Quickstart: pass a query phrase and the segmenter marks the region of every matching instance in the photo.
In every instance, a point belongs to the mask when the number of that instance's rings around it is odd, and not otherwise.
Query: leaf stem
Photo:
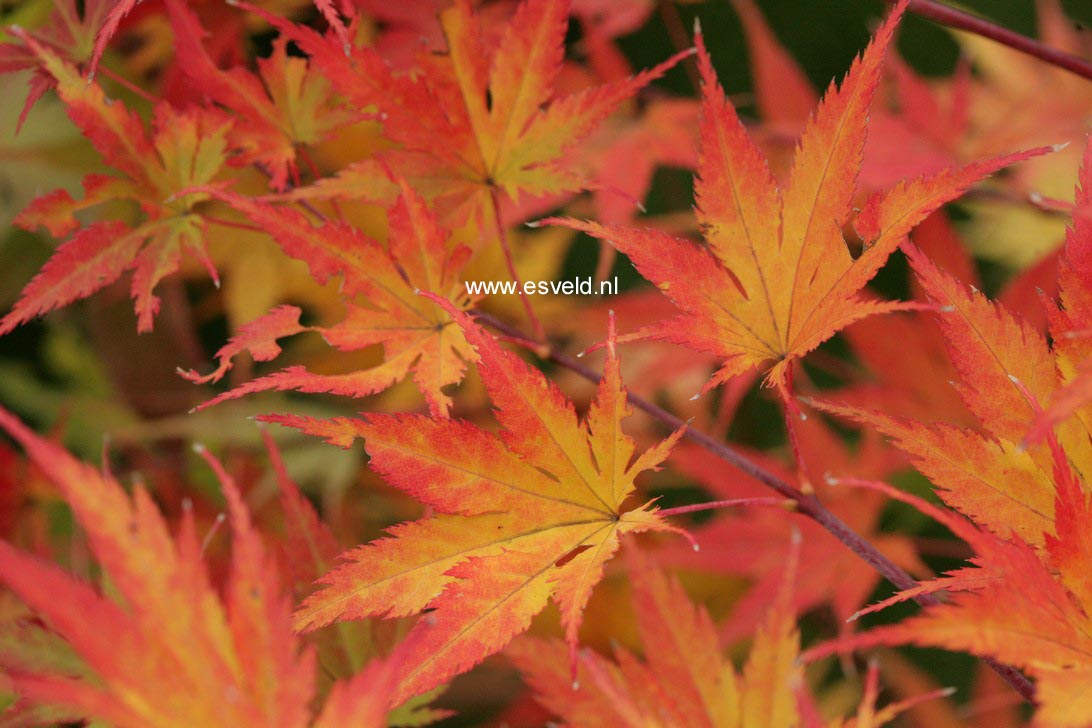
[[[771,497],[754,497],[750,498],[741,498],[713,501],[658,510],[657,515],[665,517],[716,509],[761,505],[771,505],[776,506],[788,503],[794,505],[795,501],[787,501],[781,498]]]
[[[850,549],[900,591],[919,586],[917,581],[822,504],[814,492],[806,492],[798,489],[727,445],[698,430],[688,427],[686,422],[655,404],[631,392],[627,394],[629,403],[673,429],[685,428],[684,437],[767,486],[785,498],[794,502],[797,512],[812,519]],[[1028,702],[1035,703],[1035,689],[1032,683],[1014,667],[1000,663],[990,658],[982,658],[986,663]],[[484,312],[473,311],[475,318],[495,330],[535,351],[542,351],[542,345],[515,328]],[[598,384],[601,375],[573,358],[550,348],[546,350],[544,358]],[[914,601],[923,606],[932,606],[942,603],[933,593],[914,596]]]
[[[910,0],[908,10],[922,17],[943,25],[975,34],[995,41],[1054,66],[1061,68],[1086,79],[1092,80],[1092,61],[1046,45],[1040,42],[982,18],[933,0]]]
[[[490,188],[491,202],[497,238],[501,246],[506,266],[510,276],[517,286],[519,295],[536,340],[541,343],[546,341],[545,330],[534,312],[527,294],[515,266],[505,226],[501,217],[499,190],[494,186]]]

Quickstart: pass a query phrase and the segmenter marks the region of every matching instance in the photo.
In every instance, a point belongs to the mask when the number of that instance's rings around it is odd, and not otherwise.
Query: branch
[[[910,0],[908,10],[922,17],[943,25],[975,34],[990,39],[1028,55],[1092,81],[1092,63],[1087,59],[1053,48],[1033,39],[961,10],[956,9],[934,0]]]
[[[900,591],[919,586],[917,581],[822,504],[813,492],[798,489],[727,445],[702,432],[689,427],[683,420],[653,403],[630,392],[628,402],[673,429],[685,428],[683,436],[767,486],[785,498],[795,503],[795,510],[816,522],[871,566]],[[1027,677],[1011,666],[999,663],[990,658],[982,659],[1028,702],[1034,703],[1035,689]],[[514,341],[534,351],[542,351],[542,344],[533,340],[521,331],[482,311],[473,311],[474,318]],[[549,349],[544,358],[598,384],[601,375],[568,355]],[[921,606],[933,606],[942,603],[934,594],[922,594],[912,598]]]

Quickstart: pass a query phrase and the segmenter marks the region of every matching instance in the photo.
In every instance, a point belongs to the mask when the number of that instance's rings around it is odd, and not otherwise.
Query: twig
[[[946,5],[935,0],[910,0],[908,10],[922,17],[943,25],[962,30],[990,39],[1033,57],[1087,79],[1092,80],[1092,63],[1087,59],[1053,48],[1033,39],[979,17]]]
[[[836,515],[826,508],[813,492],[804,492],[755,463],[729,446],[696,429],[687,427],[687,423],[671,413],[635,394],[628,393],[628,402],[673,429],[686,428],[683,436],[795,503],[796,511],[810,518],[830,533],[871,566],[896,588],[906,590],[918,586],[918,581],[883,554]],[[999,663],[989,658],[982,659],[1028,702],[1035,703],[1035,688],[1025,676],[1013,667]],[[542,345],[515,328],[484,312],[473,311],[475,318],[514,341],[522,341],[525,346],[535,351],[542,351]],[[601,375],[569,356],[549,348],[544,358],[598,384]],[[912,598],[921,606],[933,606],[942,603],[934,594],[922,594]]]

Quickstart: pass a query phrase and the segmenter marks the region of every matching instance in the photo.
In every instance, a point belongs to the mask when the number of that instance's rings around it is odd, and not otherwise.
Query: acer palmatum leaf
[[[526,0],[518,5],[495,43],[489,44],[483,24],[487,18],[467,0],[459,0],[439,14],[448,54],[432,57],[413,74],[395,73],[373,48],[353,46],[347,55],[338,39],[286,21],[256,7],[245,6],[273,24],[311,57],[311,62],[358,108],[375,107],[386,137],[400,146],[378,155],[383,164],[427,194],[445,220],[459,222],[476,212],[487,225],[493,216],[493,201],[498,191],[512,199],[573,193],[595,186],[575,150],[621,104],[688,55],[689,50],[625,79],[559,96],[556,86],[564,59],[570,0]],[[357,180],[364,190],[374,186],[370,179],[383,174],[373,158],[342,169],[343,177],[355,184],[324,185],[320,195],[353,198]]]
[[[109,579],[112,597],[38,559],[0,541],[0,580],[63,637],[94,674],[95,680],[57,673],[23,672],[6,674],[18,694],[31,702],[60,706],[121,726],[308,726],[315,689],[315,658],[291,628],[291,604],[238,491],[217,461],[208,457],[222,482],[232,533],[233,548],[228,585],[222,599],[208,578],[191,510],[184,511],[178,538],[173,538],[147,491],[138,487],[130,498],[120,485],[94,467],[79,462],[57,445],[37,436],[6,411],[0,409],[0,426],[23,446],[34,463],[55,484],[85,530],[95,558]],[[396,656],[388,663],[376,662],[355,678],[337,684],[322,715],[356,716],[359,726],[384,726]]]
[[[534,691],[536,700],[571,725],[591,728],[692,726],[696,728],[741,728],[811,726],[817,711],[799,660],[800,638],[792,601],[801,543],[795,540],[787,549],[781,582],[757,630],[746,662],[739,671],[721,648],[713,621],[704,607],[692,601],[677,580],[663,573],[651,560],[633,551],[627,555],[638,631],[644,650],[644,660],[617,646],[613,662],[586,648],[581,655],[579,679],[574,686],[566,670],[565,647],[556,640],[522,637],[506,651]],[[936,691],[877,709],[873,674],[855,718],[817,724],[823,726],[882,726],[913,704],[945,694]]]
[[[232,161],[237,166],[256,164],[269,173],[271,188],[284,191],[290,178],[298,185],[297,158],[299,145],[311,145],[323,140],[339,127],[353,120],[355,115],[335,98],[329,81],[313,70],[305,59],[288,56],[286,37],[276,39],[270,56],[258,60],[258,74],[240,66],[224,70],[217,67],[202,43],[205,32],[193,9],[181,0],[170,0],[165,3],[174,33],[176,62],[197,91],[231,112],[241,121],[231,129],[230,143],[239,153]]]
[[[1082,410],[1092,401],[1092,266],[1089,262],[1092,258],[1092,136],[1086,140],[1086,147],[1076,189],[1071,225],[1067,228],[1064,252],[1058,263],[1058,274],[1060,290],[1059,305],[1048,307],[1053,347],[1065,384],[1047,400],[1043,400],[1046,410],[1037,417],[1026,437],[1030,443],[1045,439],[1050,430]]]
[[[205,222],[192,208],[209,197],[204,193],[184,193],[187,189],[212,183],[226,162],[230,120],[214,110],[195,108],[178,111],[165,102],[157,105],[151,135],[136,114],[119,101],[110,101],[98,85],[87,81],[56,52],[23,33],[21,37],[53,79],[70,118],[112,168],[123,176],[88,175],[84,180],[85,199],[76,201],[63,189],[38,198],[16,218],[16,224],[31,230],[41,225],[58,237],[79,230],[61,247],[26,287],[11,311],[0,320],[0,334],[5,334],[32,318],[85,297],[117,280],[127,270],[133,270],[131,289],[139,332],[151,331],[160,303],[153,290],[162,279],[178,269],[184,252],[196,257],[215,281],[219,281],[205,250]],[[115,200],[131,200],[140,204],[144,219],[134,225],[111,220],[96,222],[81,228],[74,215],[78,210]]]
[[[984,177],[1008,164],[1050,151],[1044,148],[1004,156],[902,183],[870,198],[854,222],[866,245],[863,253],[854,260],[841,233],[851,214],[866,133],[869,107],[879,79],[883,57],[907,3],[900,2],[839,86],[832,85],[801,136],[787,185],[780,190],[762,153],[750,138],[718,82],[700,33],[696,36],[703,87],[700,158],[695,188],[698,222],[707,244],[702,246],[656,231],[553,218],[548,221],[569,226],[608,241],[629,257],[636,267],[683,311],[681,316],[640,331],[635,337],[668,341],[722,357],[725,361],[706,389],[752,369],[773,362],[766,379],[789,401],[789,365],[855,320],[913,305],[872,300],[860,295],[862,289],[917,223]]]
[[[502,429],[498,436],[465,422],[404,414],[323,420],[275,414],[260,419],[292,426],[344,447],[363,437],[373,468],[388,482],[428,506],[437,515],[391,528],[388,536],[345,554],[345,562],[321,580],[326,586],[304,602],[297,614],[297,627],[310,630],[334,621],[375,615],[404,616],[430,610],[410,634],[421,636],[404,665],[399,699],[426,692],[506,646],[553,597],[559,606],[573,661],[583,609],[624,534],[649,530],[674,531],[649,504],[630,509],[624,507],[639,473],[659,466],[682,431],[635,458],[635,442],[621,431],[621,422],[630,414],[616,356],[609,357],[597,397],[583,422],[578,421],[573,405],[543,374],[507,351],[463,313],[435,295],[430,297],[453,317],[477,351],[481,376]]]
[[[298,307],[283,306],[247,325],[216,354],[221,364],[207,376],[185,371],[182,375],[194,382],[217,381],[232,367],[232,358],[247,348],[257,360],[268,360],[280,353],[276,339],[305,331],[319,331],[332,346],[342,351],[355,351],[382,343],[386,357],[377,367],[340,374],[317,374],[297,365],[245,383],[203,404],[201,408],[256,392],[272,390],[291,390],[359,397],[379,393],[411,374],[434,414],[447,415],[452,399],[443,389],[462,380],[469,349],[466,339],[441,308],[415,291],[426,290],[447,295],[462,309],[471,304],[458,277],[471,251],[454,241],[449,231],[441,227],[421,197],[403,180],[396,181],[400,193],[389,214],[389,243],[385,246],[346,223],[327,220],[316,226],[301,212],[232,193],[218,192],[218,196],[267,230],[287,254],[306,262],[314,279],[323,284],[338,276],[347,314],[343,320],[327,328],[300,326]]]
[[[1046,535],[1046,549],[1038,551],[1016,536],[1010,541],[1001,539],[948,512],[884,484],[866,484],[914,506],[945,524],[973,547],[977,555],[971,559],[972,564],[892,598],[866,611],[921,593],[945,590],[949,597],[946,603],[929,606],[922,614],[868,632],[824,643],[807,651],[802,658],[812,660],[834,653],[883,645],[919,644],[989,656],[1023,669],[1036,680],[1037,724],[1073,728],[1087,725],[1092,718],[1092,644],[1090,636],[1088,572],[1092,557],[1092,514],[1086,493],[1078,488],[1059,488],[1055,506],[1058,536]]]

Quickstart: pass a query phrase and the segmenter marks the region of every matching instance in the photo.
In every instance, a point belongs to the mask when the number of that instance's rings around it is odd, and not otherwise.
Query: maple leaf
[[[667,576],[646,558],[631,551],[629,569],[637,627],[644,649],[644,662],[618,647],[613,662],[587,649],[581,654],[579,680],[574,686],[565,668],[565,647],[554,640],[521,637],[506,651],[534,690],[536,699],[571,726],[596,726],[736,728],[785,727],[817,724],[812,696],[807,693],[799,659],[800,639],[792,602],[792,583],[796,576],[800,544],[797,540],[788,551],[781,583],[755,634],[746,664],[738,671],[722,652],[712,620],[704,607],[694,604],[676,580]],[[876,671],[871,669],[865,693],[855,721],[834,721],[829,725],[881,726],[910,706],[943,693],[933,692],[876,710]]]
[[[22,445],[36,465],[56,484],[86,532],[92,549],[116,596],[112,598],[53,567],[0,541],[0,579],[66,640],[94,674],[94,679],[37,670],[7,673],[18,695],[35,703],[60,706],[122,726],[223,726],[254,725],[301,726],[309,723],[316,667],[313,652],[292,632],[290,606],[237,489],[216,460],[208,458],[222,483],[233,534],[231,575],[222,600],[207,578],[191,511],[185,510],[176,542],[147,492],[139,486],[131,497],[110,477],[78,461],[56,445],[38,437],[7,412],[0,409],[0,426]],[[354,679],[337,684],[316,726],[342,725],[344,716],[356,716],[354,725],[385,726],[390,667],[378,661]]]
[[[1092,328],[1092,268],[1088,263],[1092,248],[1092,136],[1087,141],[1077,186],[1071,226],[1067,229],[1064,255],[1058,260],[1059,306],[1047,308],[1058,367],[1064,378],[1064,385],[1054,392],[1045,411],[1037,416],[1026,437],[1029,442],[1042,441],[1056,425],[1079,413],[1084,421],[1089,419],[1089,414],[1080,412],[1092,401],[1092,350],[1089,333]]]
[[[874,411],[817,403],[818,407],[884,433],[936,487],[943,500],[1001,538],[1017,537],[1039,549],[1055,531],[1056,459],[1052,449],[1041,445],[1030,447],[1021,444],[1032,422],[1041,414],[1040,403],[1048,401],[1061,385],[1058,358],[1043,334],[1000,305],[941,270],[912,245],[904,248],[921,288],[938,309],[937,322],[945,340],[948,355],[958,375],[952,383],[979,427],[909,420]],[[1058,425],[1057,444],[1082,478],[1092,476],[1091,412],[1085,412]]]
[[[1090,639],[1092,596],[1086,575],[1092,555],[1092,509],[1082,485],[1072,476],[1061,450],[1054,445],[1059,482],[1056,501],[1057,535],[1044,534],[1045,549],[1036,550],[1018,537],[1006,541],[922,500],[879,483],[871,485],[935,518],[971,545],[977,554],[968,565],[861,611],[867,613],[921,594],[945,590],[949,599],[899,623],[819,645],[805,653],[802,659],[811,660],[836,652],[882,645],[919,644],[986,655],[1027,671],[1038,682],[1036,724],[1064,727],[1086,726],[1092,718],[1092,643]]]
[[[91,174],[84,178],[85,198],[76,201],[62,189],[39,198],[18,216],[15,223],[30,230],[41,224],[57,237],[76,231],[75,235],[61,246],[25,289],[12,311],[0,320],[1,335],[34,317],[87,296],[118,279],[128,268],[133,270],[131,293],[135,303],[138,331],[150,331],[160,303],[153,290],[161,279],[178,269],[183,251],[195,255],[217,279],[204,249],[204,221],[193,208],[208,197],[206,193],[182,194],[185,189],[211,183],[224,164],[229,121],[218,113],[193,110],[178,112],[165,103],[157,106],[153,136],[149,138],[139,118],[118,101],[111,102],[96,84],[85,81],[70,63],[25,34],[23,39],[57,83],[57,90],[75,124],[111,166],[125,176],[120,177]],[[138,201],[146,219],[134,227],[117,220],[96,222],[81,228],[73,213],[112,200]]]
[[[389,483],[424,503],[438,515],[391,528],[389,536],[345,554],[346,562],[322,579],[325,587],[306,600],[297,614],[297,626],[307,631],[335,621],[377,615],[396,617],[431,610],[413,629],[418,649],[408,657],[397,695],[403,698],[431,689],[504,647],[553,597],[559,605],[573,660],[584,606],[624,534],[649,530],[674,531],[649,504],[628,510],[623,507],[640,472],[658,467],[680,435],[681,431],[634,459],[635,442],[621,432],[621,423],[630,413],[613,348],[594,403],[581,424],[572,405],[549,379],[501,347],[452,304],[433,297],[456,320],[479,355],[479,371],[493,404],[502,433],[495,435],[462,421],[401,414],[323,420],[287,415],[262,416],[263,420],[289,425],[344,447],[363,437],[373,468]]]
[[[766,379],[788,400],[789,365],[847,325],[866,316],[906,308],[906,304],[868,300],[859,292],[916,224],[981,178],[1011,163],[1049,151],[1045,148],[1005,156],[905,182],[870,197],[854,223],[866,246],[859,258],[852,258],[841,234],[850,215],[866,133],[868,109],[879,78],[882,58],[907,3],[902,2],[895,9],[839,87],[832,86],[802,134],[786,188],[782,191],[718,83],[700,32],[696,34],[703,87],[699,175],[695,182],[698,220],[708,245],[700,247],[660,232],[561,219],[543,221],[570,226],[608,241],[627,255],[644,277],[655,283],[684,313],[680,316],[637,333],[637,337],[660,339],[721,356],[726,360],[705,389],[771,361],[775,362]]]
[[[574,148],[624,101],[689,54],[685,52],[625,80],[591,88],[558,98],[554,87],[564,59],[564,42],[570,9],[569,0],[526,0],[520,4],[491,49],[470,0],[459,0],[440,14],[440,24],[447,43],[447,55],[422,59],[418,73],[398,75],[390,70],[372,49],[353,48],[349,56],[333,46],[330,39],[252,8],[300,45],[326,77],[359,108],[375,106],[386,136],[400,147],[380,154],[382,162],[414,184],[445,214],[483,212],[482,220],[491,225],[499,191],[517,201],[520,195],[538,196],[577,192],[590,186],[587,176],[575,162]],[[369,159],[346,168],[347,174],[359,166],[363,180],[375,175],[376,160]],[[345,186],[330,190],[343,194]]]
[[[97,29],[94,46],[90,57],[89,78],[94,76],[103,54],[125,19],[142,0],[122,0],[114,3],[104,18],[101,10],[97,17],[102,17],[101,25]],[[314,6],[328,23],[344,48],[348,47],[348,30],[331,0],[314,0]],[[342,10],[351,10],[352,6],[347,3],[339,3]]]
[[[193,11],[179,0],[170,0],[166,5],[173,27],[177,62],[187,76],[207,98],[230,110],[246,122],[233,125],[230,135],[232,146],[243,152],[232,163],[240,165],[255,163],[270,173],[270,187],[283,191],[291,176],[298,186],[298,174],[296,166],[297,146],[314,144],[328,137],[333,130],[353,119],[349,111],[336,103],[329,82],[309,68],[306,60],[287,56],[287,37],[282,36],[274,42],[271,56],[258,60],[258,75],[240,67],[224,70],[218,69],[200,41],[205,32]]]
[[[43,25],[28,34],[35,40],[76,63],[84,62],[91,56],[95,33],[109,10],[109,0],[91,0],[81,3],[71,0],[58,0],[52,4],[53,11]],[[24,43],[0,43],[0,73],[7,73],[18,70],[33,68],[34,72],[29,81],[29,91],[16,125],[16,132],[21,129],[32,107],[55,83],[54,79],[40,68],[38,56]]]
[[[337,375],[320,375],[297,365],[242,385],[207,402],[203,407],[256,392],[276,389],[331,393],[359,397],[380,392],[411,373],[434,414],[447,414],[452,400],[442,389],[461,380],[469,352],[468,342],[437,305],[415,294],[418,289],[444,293],[464,307],[469,305],[458,276],[470,253],[465,246],[453,244],[450,234],[438,225],[422,198],[400,179],[400,195],[389,215],[390,235],[387,249],[348,224],[329,220],[316,227],[300,212],[223,191],[217,195],[269,231],[287,254],[306,261],[314,278],[322,284],[339,275],[347,312],[343,321],[324,329],[299,325],[300,308],[285,305],[247,325],[216,354],[221,365],[208,376],[186,371],[182,375],[195,382],[217,381],[232,367],[231,359],[246,348],[260,361],[273,359],[280,351],[275,339],[310,330],[320,331],[331,345],[342,351],[354,351],[382,343],[387,357],[378,367]]]

